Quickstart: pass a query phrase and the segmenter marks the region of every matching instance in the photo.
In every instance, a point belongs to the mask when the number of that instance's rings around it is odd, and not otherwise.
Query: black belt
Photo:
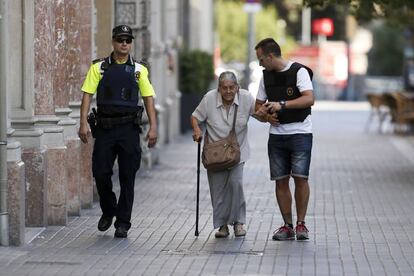
[[[106,129],[107,128],[111,128],[115,125],[125,124],[128,123],[132,123],[136,121],[137,117],[136,115],[128,115],[130,116],[116,117],[98,117],[97,119],[98,125],[99,125]]]

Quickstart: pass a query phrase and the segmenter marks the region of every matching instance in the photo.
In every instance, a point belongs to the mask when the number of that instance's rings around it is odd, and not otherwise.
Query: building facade
[[[184,43],[194,47],[213,51],[212,14],[213,0],[127,0],[18,0],[14,1],[0,0],[0,204],[0,245],[18,245],[24,243],[26,227],[45,227],[49,225],[66,225],[68,216],[79,216],[82,209],[91,208],[96,197],[91,170],[92,143],[82,144],[77,136],[81,96],[80,87],[93,59],[107,56],[111,51],[111,29],[118,24],[127,24],[132,26],[136,38],[134,44],[134,57],[148,63],[151,81],[157,94],[156,105],[158,120],[159,143],[155,150],[148,150],[143,146],[143,170],[148,170],[160,157],[161,148],[179,135],[180,93],[178,89],[178,52]],[[201,12],[201,7],[208,6],[209,10]]]

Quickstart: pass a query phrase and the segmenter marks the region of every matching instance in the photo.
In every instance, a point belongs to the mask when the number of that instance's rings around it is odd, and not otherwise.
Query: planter
[[[198,105],[204,95],[197,93],[198,94],[193,93],[187,94],[183,93],[181,97],[181,106],[180,117],[181,133],[185,133],[191,130],[190,116]]]

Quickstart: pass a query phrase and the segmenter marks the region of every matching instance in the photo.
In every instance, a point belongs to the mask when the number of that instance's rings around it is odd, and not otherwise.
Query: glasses
[[[125,44],[131,44],[132,42],[132,38],[124,38],[118,37],[120,38],[116,38],[115,41],[121,44],[125,42],[127,43]]]

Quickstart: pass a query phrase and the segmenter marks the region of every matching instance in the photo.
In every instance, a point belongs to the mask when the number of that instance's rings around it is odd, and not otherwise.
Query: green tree
[[[367,22],[379,18],[385,19],[390,22],[397,23],[414,29],[414,0],[304,0],[305,4],[313,7],[318,6],[322,6],[330,4],[334,4],[348,6],[352,14],[356,16],[356,18],[363,22]]]
[[[200,50],[193,50],[183,49],[179,54],[179,88],[181,92],[185,94],[198,93],[205,93],[210,85],[214,78],[214,73],[213,60],[212,55],[204,51]]]
[[[218,0],[216,3],[216,29],[218,34],[222,60],[226,63],[232,61],[238,61],[243,62],[246,60],[247,48],[247,34],[248,30],[247,25],[247,15],[243,8],[243,1],[234,1]],[[274,37],[281,45],[283,53],[291,48],[295,45],[293,39],[286,36],[286,22],[282,19],[278,18],[275,7],[271,6],[263,9],[259,12],[255,14],[255,37],[257,42],[266,37]]]
[[[303,4],[303,0],[262,0],[262,4],[266,7],[270,6],[274,6],[278,12],[278,16],[282,19],[287,23],[286,28],[286,32],[296,38],[300,38],[301,34],[301,12]]]
[[[388,24],[382,24],[373,29],[373,46],[368,54],[369,65],[368,70],[368,75],[386,75],[390,76],[395,75],[401,75],[403,67],[403,52],[404,38],[401,29],[399,32],[395,27]]]
[[[414,35],[408,35],[404,40],[403,33],[409,34],[414,32],[414,0],[304,0],[305,4],[313,7],[334,4],[340,5],[346,7],[349,12],[355,16],[360,23],[370,22],[374,19],[381,19],[388,24],[374,30],[374,38],[373,47],[369,54],[369,66],[368,71],[370,74],[391,75],[401,75],[403,71],[404,66],[410,63],[414,58],[408,55],[404,56],[404,52],[403,47],[406,47],[406,53],[411,52],[407,49],[414,49]]]

